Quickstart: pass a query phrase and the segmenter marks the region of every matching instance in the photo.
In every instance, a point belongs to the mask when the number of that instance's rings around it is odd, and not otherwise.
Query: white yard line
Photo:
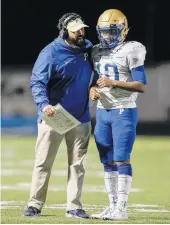
[[[9,147],[3,147],[3,150],[1,152],[1,156],[3,160],[7,159],[10,160],[8,159],[13,159],[15,151],[15,149],[11,146],[7,146]]]
[[[30,176],[32,175],[32,171],[31,169],[27,170],[26,171],[23,167],[23,170],[19,169],[13,169],[5,168],[4,164],[1,171],[1,175],[4,176],[21,175],[30,175]],[[102,171],[90,172],[86,171],[86,176],[91,177],[104,177],[104,172]],[[52,175],[61,176],[67,176],[67,171],[66,169],[64,170],[61,169],[57,170],[52,170]],[[12,162],[7,162],[8,167],[10,166],[14,166],[14,161],[12,165]],[[19,163],[18,164],[19,166]]]
[[[162,212],[160,213],[165,212],[170,212],[170,211],[163,209],[156,210],[154,209],[134,209],[134,212],[144,212],[142,213],[148,212],[146,213],[150,212],[154,213],[155,212]]]
[[[2,190],[29,190],[30,188],[31,183],[15,183],[17,184],[7,185],[1,185],[0,188]],[[103,185],[84,185],[83,187],[83,191],[86,192],[104,192],[105,194],[105,186]],[[49,185],[49,191],[65,191],[66,189],[66,185]],[[130,192],[140,192],[143,190],[136,188],[131,188]]]
[[[142,212],[144,213],[148,213],[152,212],[157,213],[163,213],[170,212],[169,210],[161,209],[160,210],[161,205],[147,204],[129,204],[128,207],[128,213],[131,214]],[[27,202],[21,201],[1,201],[0,204],[1,205],[0,209],[15,209],[17,208],[22,209],[24,205],[25,207]],[[92,211],[96,210],[100,211],[105,207],[107,206],[103,205],[87,204],[86,204],[82,205],[85,207],[82,207],[86,210]],[[66,208],[66,204],[45,204],[43,209],[61,209],[65,210]],[[155,209],[156,208],[159,208],[159,209]],[[153,209],[151,208],[155,208]],[[141,208],[142,207],[144,208]]]

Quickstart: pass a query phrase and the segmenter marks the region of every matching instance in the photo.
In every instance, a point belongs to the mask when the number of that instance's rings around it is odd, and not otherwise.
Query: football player
[[[136,41],[125,41],[129,29],[127,18],[120,10],[114,9],[110,9],[103,12],[99,17],[96,29],[100,43],[93,47],[92,54],[92,58],[95,72],[99,77],[96,82],[96,86],[91,87],[90,92],[90,96],[92,100],[98,100],[97,104],[96,123],[94,133],[95,140],[99,153],[100,159],[104,166],[104,176],[106,191],[109,198],[109,206],[102,212],[98,214],[93,214],[91,218],[98,218],[114,220],[123,220],[128,219],[127,210],[127,205],[132,179],[132,167],[130,159],[133,146],[136,136],[136,127],[138,120],[138,112],[136,102],[138,93],[143,93],[147,82],[144,67],[144,63],[146,52],[144,45]]]

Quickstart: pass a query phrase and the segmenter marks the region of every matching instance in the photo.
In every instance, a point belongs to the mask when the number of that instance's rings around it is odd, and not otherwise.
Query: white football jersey
[[[94,46],[92,52],[92,59],[94,66],[94,70],[97,71],[100,77],[107,77],[110,79],[124,81],[131,81],[132,79],[130,70],[136,67],[144,65],[144,63],[146,52],[145,46],[138,42],[134,41],[124,42],[120,44],[113,49],[102,49],[99,44]],[[138,94],[138,92],[127,91],[117,87],[116,88],[112,87],[106,87],[98,89],[101,91],[101,96],[97,103],[97,107],[102,108],[110,109],[123,108],[132,108],[136,107],[136,101]]]

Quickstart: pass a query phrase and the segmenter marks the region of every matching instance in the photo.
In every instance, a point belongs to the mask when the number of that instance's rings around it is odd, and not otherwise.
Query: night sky
[[[59,18],[64,14],[70,12],[79,13],[90,27],[86,29],[86,37],[91,40],[95,45],[98,41],[95,28],[98,18],[103,11],[110,8],[116,8],[121,10],[126,15],[131,28],[129,32],[127,40],[135,40],[144,44],[147,49],[147,62],[159,62],[165,60],[170,60],[170,11],[163,1],[154,1],[150,0],[146,1],[127,1],[117,1],[109,0],[111,1],[104,0],[97,4],[92,0],[61,1],[59,6],[59,0],[45,0],[47,1],[39,0],[2,0],[1,5],[2,22],[1,23],[1,35],[2,41],[1,45],[2,49],[1,55],[2,59],[2,66],[10,65],[33,64],[35,61],[41,49],[53,40],[58,34],[56,27]]]

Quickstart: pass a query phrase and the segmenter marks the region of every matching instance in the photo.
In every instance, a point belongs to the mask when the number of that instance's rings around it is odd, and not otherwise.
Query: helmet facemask
[[[96,28],[99,40],[103,48],[108,48],[110,49],[115,47],[116,45],[124,40],[122,37],[122,32],[125,26],[124,24],[120,24],[116,25],[111,24],[110,26],[99,26],[99,24]]]

